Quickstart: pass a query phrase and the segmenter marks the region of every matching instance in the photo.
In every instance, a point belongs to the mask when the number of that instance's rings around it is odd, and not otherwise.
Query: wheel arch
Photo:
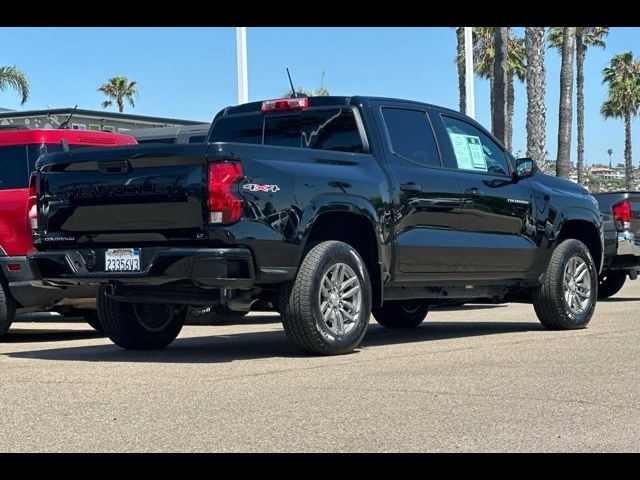
[[[304,213],[314,212],[300,224],[306,227],[303,233],[302,249],[298,264],[300,264],[306,252],[314,245],[322,241],[333,240],[342,241],[352,246],[362,258],[368,271],[372,288],[372,302],[374,306],[381,305],[383,296],[382,255],[382,240],[377,215],[372,205],[360,198],[337,199],[333,195],[330,202],[324,202],[319,197]]]

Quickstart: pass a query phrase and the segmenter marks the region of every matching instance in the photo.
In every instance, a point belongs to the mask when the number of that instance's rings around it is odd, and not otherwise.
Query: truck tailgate
[[[88,239],[93,234],[99,234],[104,238],[128,232],[154,232],[147,240],[158,240],[189,236],[186,232],[200,230],[205,221],[204,202],[205,189],[204,184],[206,162],[202,145],[152,145],[99,150],[89,149],[79,152],[46,155],[39,160],[39,231],[49,239],[63,238],[67,245],[72,241],[80,241],[76,234]]]

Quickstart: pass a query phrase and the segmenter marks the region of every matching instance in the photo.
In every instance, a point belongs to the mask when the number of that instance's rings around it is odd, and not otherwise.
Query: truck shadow
[[[213,335],[185,338],[179,338],[163,351],[127,351],[111,344],[105,345],[81,346],[7,353],[5,355],[14,358],[68,361],[176,363],[222,363],[235,361],[274,358],[312,358],[299,352],[287,339],[283,330],[279,329],[271,331]],[[359,350],[350,355],[356,355],[361,350],[387,345],[421,342],[425,343],[443,340],[477,336],[494,335],[545,330],[538,322],[453,322],[430,322],[412,330],[388,330],[372,322]]]
[[[640,301],[640,297],[611,297],[609,298],[604,299],[600,299],[599,298],[598,303],[602,302],[606,303],[625,302],[636,301]]]
[[[21,343],[33,343],[54,342],[78,340],[98,338],[104,337],[105,335],[94,330],[88,326],[86,330],[67,330],[55,328],[29,329],[19,328],[14,325],[4,336],[0,337],[0,344]]]

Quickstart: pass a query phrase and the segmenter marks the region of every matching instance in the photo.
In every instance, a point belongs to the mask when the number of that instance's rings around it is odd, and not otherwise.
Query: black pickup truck
[[[39,216],[33,234],[37,252],[31,256],[48,287],[59,288],[77,284],[99,284],[98,310],[105,331],[118,346],[133,349],[161,348],[172,342],[181,330],[187,305],[219,305],[233,311],[248,311],[255,301],[272,303],[282,315],[285,332],[296,345],[310,353],[328,355],[348,352],[360,345],[371,315],[386,328],[410,328],[422,323],[431,305],[471,301],[532,302],[539,320],[550,329],[582,329],[593,316],[603,255],[602,222],[595,199],[579,185],[542,174],[531,159],[514,159],[481,125],[456,111],[413,101],[365,97],[302,97],[255,102],[227,108],[216,115],[205,144],[147,145],[46,155],[39,160],[35,178]]]
[[[623,286],[627,278],[635,280],[640,269],[640,192],[627,191],[595,194],[594,196],[598,202],[603,219],[604,239],[604,255],[603,268],[599,278],[598,298],[607,298],[616,294]]]

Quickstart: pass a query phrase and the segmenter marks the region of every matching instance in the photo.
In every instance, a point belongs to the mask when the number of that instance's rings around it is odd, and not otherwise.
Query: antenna
[[[292,80],[288,67],[286,67],[286,69],[289,81],[291,86],[292,92],[291,98],[292,97],[294,98],[298,96],[297,95]]]
[[[60,124],[58,128],[63,129],[68,129],[69,127],[68,125],[76,110],[78,105],[75,105],[74,109],[72,111],[66,120]]]

